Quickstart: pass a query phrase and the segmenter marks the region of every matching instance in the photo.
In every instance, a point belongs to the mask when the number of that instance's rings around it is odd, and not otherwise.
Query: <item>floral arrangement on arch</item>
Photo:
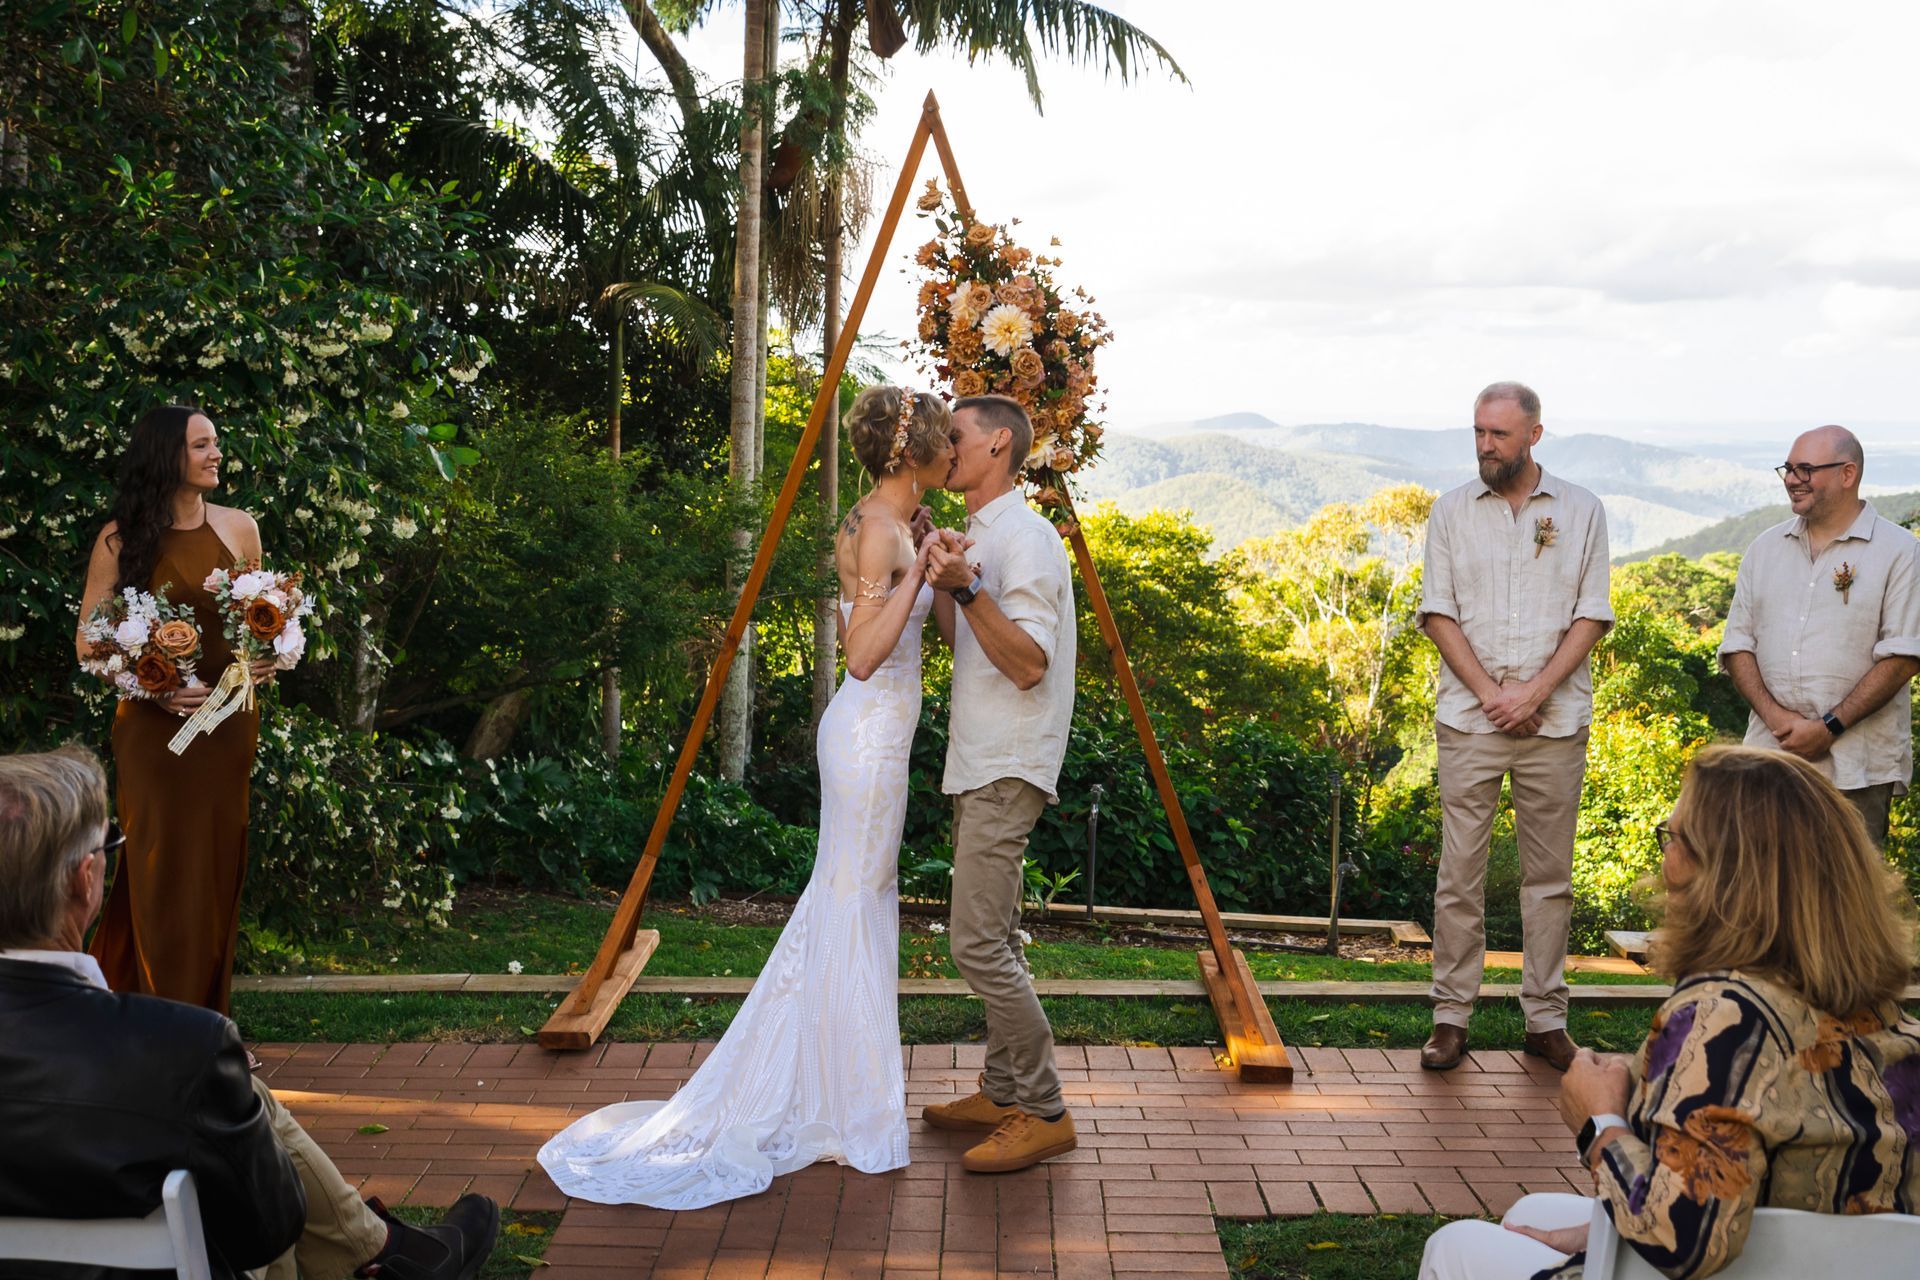
[[[1063,260],[1033,253],[1013,241],[1008,226],[986,223],[959,211],[937,181],[931,179],[917,204],[922,215],[932,219],[937,235],[920,248],[914,260],[921,271],[918,336],[925,369],[950,386],[956,398],[990,393],[1009,396],[1025,407],[1034,427],[1034,445],[1024,467],[1035,502],[1057,513],[1068,507],[1075,475],[1091,466],[1101,454],[1103,408],[1094,367],[1095,353],[1113,337],[1103,318],[1091,309],[1094,299],[1079,287],[1064,289],[1053,276]]]

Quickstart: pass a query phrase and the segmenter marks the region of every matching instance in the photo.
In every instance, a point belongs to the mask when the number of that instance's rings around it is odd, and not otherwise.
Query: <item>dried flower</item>
[[[997,355],[1010,357],[1014,352],[1029,345],[1034,335],[1032,320],[1021,307],[1004,302],[986,313],[981,323],[981,336],[986,347]]]
[[[955,375],[953,382],[953,390],[956,396],[967,397],[984,394],[986,390],[985,380],[980,373],[974,370],[965,370]]]
[[[1542,550],[1555,544],[1559,530],[1557,529],[1551,516],[1536,517],[1533,539],[1535,546],[1534,558],[1538,558]]]
[[[1850,590],[1855,581],[1855,575],[1850,563],[1845,562],[1835,571],[1833,577],[1834,589],[1840,593],[1844,604],[1848,604]]]

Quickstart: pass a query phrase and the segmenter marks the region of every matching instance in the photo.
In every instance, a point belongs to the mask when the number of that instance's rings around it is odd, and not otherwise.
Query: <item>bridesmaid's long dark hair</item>
[[[117,490],[109,518],[116,523],[118,576],[115,591],[131,587],[145,592],[159,558],[161,537],[174,522],[174,497],[182,482],[182,468],[188,422],[202,410],[192,405],[168,405],[151,409],[138,420],[121,461]]]

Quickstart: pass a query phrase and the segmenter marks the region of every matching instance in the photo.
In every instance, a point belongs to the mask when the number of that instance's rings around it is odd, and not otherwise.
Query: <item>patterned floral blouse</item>
[[[1651,1034],[1636,1058],[1629,1116],[1634,1134],[1618,1136],[1603,1149],[1595,1193],[1605,1202],[1620,1233],[1646,1260],[1671,1278],[1713,1275],[1741,1255],[1755,1206],[1850,1214],[1920,1211],[1920,1024],[1892,1004],[1840,1020],[1813,1008],[1787,987],[1738,972],[1698,975],[1681,982],[1653,1019]],[[1540,1276],[1568,1280],[1582,1275],[1582,1255]]]

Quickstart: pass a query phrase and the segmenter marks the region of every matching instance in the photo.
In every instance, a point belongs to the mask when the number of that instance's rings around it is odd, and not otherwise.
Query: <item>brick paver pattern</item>
[[[1077,1152],[1028,1171],[995,1177],[965,1174],[958,1157],[972,1139],[912,1123],[912,1164],[878,1177],[823,1163],[778,1181],[764,1194],[693,1213],[568,1201],[536,1165],[537,1147],[571,1120],[610,1102],[668,1097],[709,1049],[708,1045],[609,1043],[575,1055],[516,1045],[262,1044],[257,1049],[270,1084],[363,1192],[396,1204],[446,1205],[471,1190],[524,1210],[565,1210],[539,1280],[627,1277],[958,1279],[1018,1276],[1114,1280],[1139,1272],[1171,1277],[1226,1277],[1213,1220],[1331,1212],[1498,1214],[1527,1191],[1592,1191],[1554,1106],[1559,1077],[1542,1063],[1515,1053],[1476,1051],[1453,1073],[1421,1072],[1415,1050],[1294,1049],[1299,1074],[1293,1086],[1248,1085],[1217,1069],[1207,1048],[1059,1047],[1057,1060],[1081,1141]],[[984,1052],[979,1045],[935,1045],[906,1048],[909,1111],[973,1090]]]

